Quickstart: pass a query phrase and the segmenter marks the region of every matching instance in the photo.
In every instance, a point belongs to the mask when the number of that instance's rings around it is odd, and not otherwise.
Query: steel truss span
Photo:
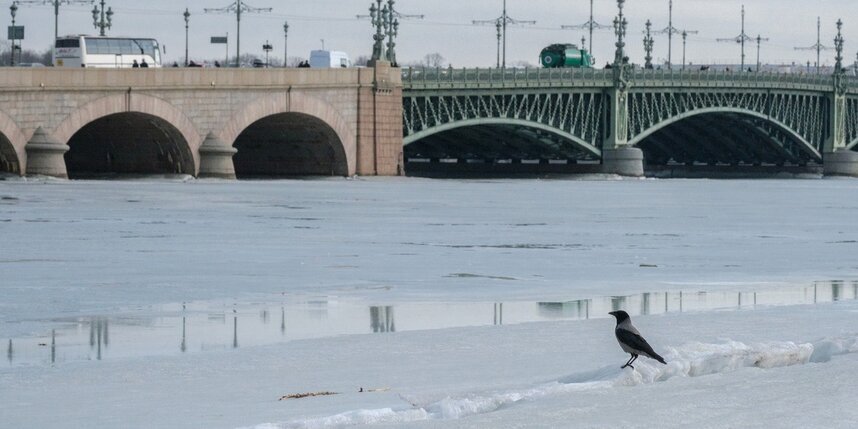
[[[573,162],[603,159],[604,151],[618,147],[635,147],[643,149],[647,164],[678,163],[685,165],[818,165],[838,137],[832,134],[836,124],[834,87],[831,76],[703,71],[632,70],[619,83],[614,81],[611,70],[573,69],[409,69],[403,70],[403,116],[405,152],[427,157],[467,157],[487,162],[498,157],[538,158],[545,163],[563,158]],[[840,110],[845,123],[846,149],[858,150],[858,80],[845,76],[845,108]],[[510,140],[553,142],[528,154],[518,151]],[[624,135],[611,136],[612,123],[621,120],[624,126],[616,128]],[[833,150],[845,147],[836,142]]]

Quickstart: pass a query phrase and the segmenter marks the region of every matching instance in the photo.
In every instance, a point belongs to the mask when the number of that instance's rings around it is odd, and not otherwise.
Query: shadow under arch
[[[143,175],[180,174],[196,175],[196,170],[194,157],[189,145],[181,131],[164,119],[150,114],[135,112],[121,112],[100,117],[85,125],[67,140],[70,149],[65,155],[66,165],[70,179],[119,174],[139,174]]]
[[[26,156],[25,147],[27,140],[23,133],[9,116],[0,110],[0,172],[16,174],[20,175],[24,173]]]
[[[406,174],[414,176],[447,177],[483,176],[488,177],[529,177],[550,174],[591,174],[600,172],[601,150],[577,137],[546,125],[527,121],[494,118],[461,121],[432,128],[405,138],[404,156]]]
[[[114,94],[94,100],[72,111],[56,128],[53,134],[58,141],[68,144],[71,149],[65,156],[69,177],[74,177],[78,172],[99,174],[108,173],[138,173],[147,174],[178,173],[196,175],[199,171],[199,147],[202,143],[202,138],[194,125],[183,112],[165,100],[145,94],[128,92],[123,94]],[[148,159],[136,164],[129,160],[121,160],[126,156],[115,151],[109,154],[110,148],[139,148],[148,154],[156,157],[160,155],[162,160]],[[105,147],[99,149],[91,141],[83,146],[90,146],[95,152],[91,161],[77,157],[84,137],[101,139]],[[115,131],[113,136],[98,131],[99,125]],[[78,160],[81,164],[67,164]]]
[[[348,160],[342,142],[335,130],[322,119],[303,113],[285,112],[264,117],[252,123],[238,135],[233,145],[237,151],[233,158],[237,178],[291,176],[349,176]]]
[[[597,157],[601,157],[601,150],[594,145],[574,135],[542,123],[535,122],[518,119],[504,118],[478,118],[447,123],[426,129],[405,137],[404,144],[406,147],[410,144],[427,138],[433,135],[461,128],[480,126],[507,126],[521,128],[527,128],[547,133],[568,141]]]
[[[280,92],[254,100],[232,115],[232,119],[217,133],[224,142],[233,145],[239,152],[233,157],[237,176],[332,175],[350,176],[356,173],[357,159],[357,141],[355,126],[351,126],[334,106],[318,98],[298,92]],[[286,159],[290,154],[308,156],[306,167],[300,167],[299,163]],[[270,163],[261,158],[266,150],[275,151]],[[332,156],[331,165],[327,166],[323,156]],[[264,140],[273,146],[266,149],[259,144]],[[255,145],[258,149],[255,154],[249,153]],[[253,159],[258,165],[254,167],[248,164]]]
[[[651,141],[660,137],[664,140],[675,140],[683,138],[701,141],[710,146],[715,145],[722,139],[721,143],[728,142],[741,145],[741,134],[738,129],[731,127],[738,125],[746,133],[746,137],[765,142],[777,146],[776,136],[770,134],[769,139],[761,138],[763,133],[759,126],[752,126],[750,119],[773,128],[770,132],[778,134],[781,139],[790,143],[801,153],[789,153],[789,148],[781,147],[784,158],[801,158],[818,162],[822,162],[822,153],[802,136],[785,124],[764,114],[750,110],[719,107],[692,110],[660,122],[650,127],[629,141],[629,145],[641,147],[644,142]],[[677,126],[683,127],[683,132],[678,133],[672,138],[666,138],[663,134],[670,134],[666,131]],[[757,147],[740,148],[736,148],[740,152],[746,149],[752,152],[761,149]],[[718,121],[708,121],[702,118],[721,118],[720,127]],[[710,132],[702,124],[706,123]],[[711,135],[717,131],[720,135]],[[727,162],[736,160],[721,160]]]

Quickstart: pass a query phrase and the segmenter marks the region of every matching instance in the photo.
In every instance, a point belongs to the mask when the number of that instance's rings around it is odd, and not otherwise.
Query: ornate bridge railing
[[[427,68],[405,68],[401,71],[404,91],[432,89],[467,89],[536,88],[595,87],[608,88],[613,85],[613,71],[609,69],[598,69],[490,68],[481,69]],[[731,88],[831,91],[833,77],[826,75],[787,73],[707,71],[691,70],[673,70],[635,69],[627,78],[632,88],[682,88],[688,87]],[[848,86],[853,93],[858,94],[858,78],[848,77]]]

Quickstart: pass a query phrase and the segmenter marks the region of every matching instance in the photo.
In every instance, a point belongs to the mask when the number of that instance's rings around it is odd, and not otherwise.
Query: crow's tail
[[[658,354],[653,352],[650,357],[651,357],[659,362],[663,364],[666,364],[665,360],[659,355]]]

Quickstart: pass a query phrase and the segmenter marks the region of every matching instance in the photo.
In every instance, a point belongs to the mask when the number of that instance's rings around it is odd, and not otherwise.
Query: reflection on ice
[[[723,310],[728,309],[751,310],[757,307],[810,304],[858,299],[858,281],[815,282],[812,286],[752,291],[720,292],[692,291],[656,292],[625,296],[609,296],[558,302],[463,302],[459,303],[409,302],[380,306],[332,298],[317,298],[300,301],[268,303],[258,302],[226,304],[207,302],[160,306],[133,314],[45,321],[45,337],[9,338],[7,352],[8,365],[49,365],[62,362],[207,352],[262,345],[305,339],[362,334],[510,324],[557,320],[584,320],[592,318],[609,318],[609,311],[624,310],[633,315],[648,315],[678,312]],[[279,320],[270,314],[279,307]]]

